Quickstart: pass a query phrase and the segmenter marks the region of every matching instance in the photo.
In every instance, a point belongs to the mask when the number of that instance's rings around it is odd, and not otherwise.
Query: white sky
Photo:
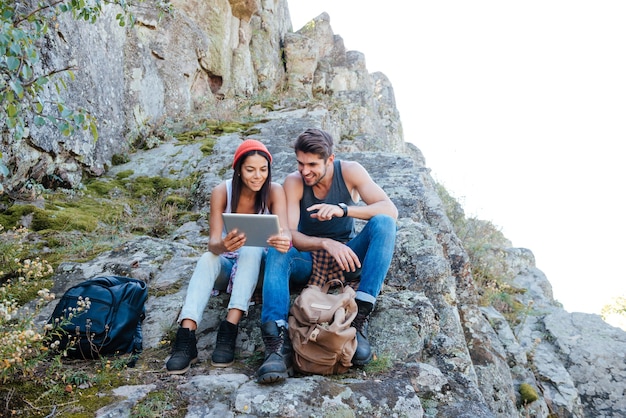
[[[520,2],[503,1],[387,0],[288,0],[294,31],[323,12],[328,12],[333,33],[341,36],[347,49],[363,52],[369,72],[381,71],[392,81],[406,141],[414,143],[423,153],[434,178],[463,203],[467,215],[493,222],[516,247],[528,248],[535,254],[537,267],[545,273],[553,288],[555,298],[569,311],[596,313],[615,296],[626,294],[623,248],[626,234],[626,206],[624,199],[623,144],[626,132],[626,1],[571,1],[527,0]]]

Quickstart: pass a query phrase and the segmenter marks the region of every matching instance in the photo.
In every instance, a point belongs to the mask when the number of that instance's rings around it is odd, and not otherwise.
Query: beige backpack
[[[356,330],[351,324],[357,314],[358,308],[355,299],[355,291],[338,280],[328,281],[322,288],[312,285],[307,286],[295,300],[290,310],[289,323],[289,333],[293,349],[294,367],[297,371],[307,374],[315,374],[326,375],[344,373],[353,365],[351,361],[357,347]],[[339,284],[339,292],[328,291],[333,284]]]

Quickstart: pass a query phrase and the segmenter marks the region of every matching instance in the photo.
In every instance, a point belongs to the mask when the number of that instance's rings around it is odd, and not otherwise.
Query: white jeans
[[[205,252],[198,261],[189,283],[185,301],[179,317],[178,324],[184,319],[190,319],[199,324],[213,289],[226,290],[235,260],[216,255],[210,252]],[[261,263],[264,253],[264,247],[243,247],[238,251],[237,268],[234,278],[228,309],[238,309],[244,312],[248,311],[249,303],[258,281]]]

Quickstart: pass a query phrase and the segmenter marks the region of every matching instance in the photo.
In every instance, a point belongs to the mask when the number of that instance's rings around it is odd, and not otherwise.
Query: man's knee
[[[282,253],[274,248],[269,246],[265,259],[265,264],[267,265],[271,264],[288,262],[291,257],[289,253]]]
[[[397,229],[396,220],[392,217],[388,215],[382,214],[373,216],[368,222],[368,226],[369,225],[378,233],[391,234],[395,235]]]

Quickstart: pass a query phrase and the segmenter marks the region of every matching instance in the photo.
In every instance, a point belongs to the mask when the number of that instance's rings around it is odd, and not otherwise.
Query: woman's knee
[[[260,247],[245,247],[245,246],[240,249],[239,250],[239,257],[249,257],[253,259],[257,259],[260,261],[263,255],[264,248]]]
[[[198,261],[199,264],[202,264],[210,266],[211,265],[215,265],[215,264],[219,265],[220,261],[220,256],[216,255],[209,251],[207,251],[201,255]]]

